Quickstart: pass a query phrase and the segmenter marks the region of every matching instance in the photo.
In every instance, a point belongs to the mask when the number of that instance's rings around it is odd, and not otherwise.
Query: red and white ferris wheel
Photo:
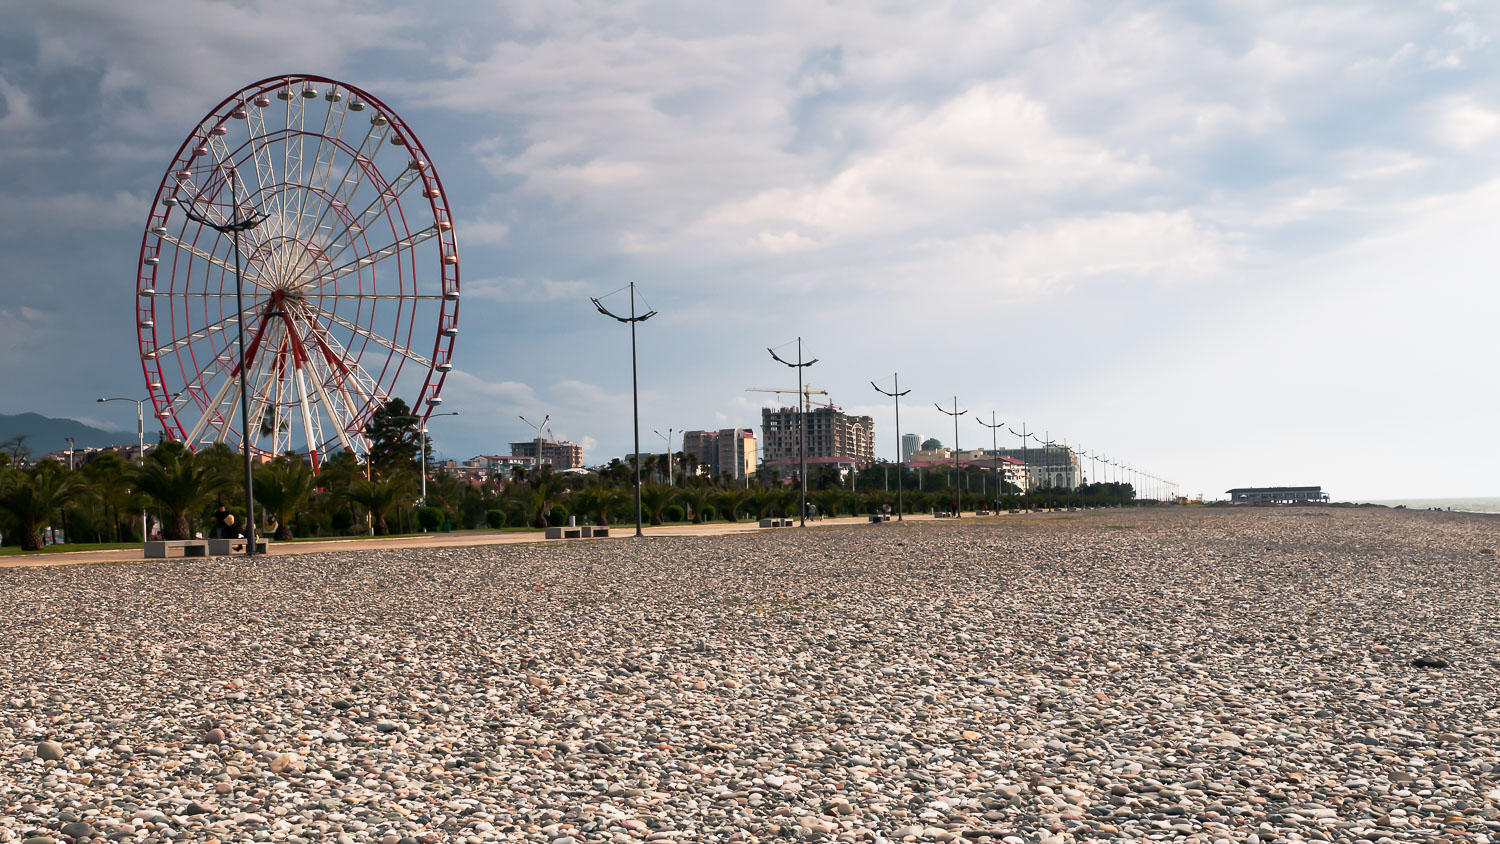
[[[212,442],[241,446],[238,332],[245,334],[250,444],[262,455],[302,452],[315,461],[332,450],[369,451],[364,429],[374,412],[390,398],[405,398],[416,417],[426,418],[440,402],[458,328],[459,270],[454,228],[440,180],[420,141],[395,112],[359,88],[322,77],[295,75],[264,79],[228,97],[192,129],[160,183],[142,242],[137,284],[137,320],[140,355],[151,402],[166,434],[194,448]],[[243,310],[237,310],[234,237],[214,227],[260,216],[263,221],[239,235]]]

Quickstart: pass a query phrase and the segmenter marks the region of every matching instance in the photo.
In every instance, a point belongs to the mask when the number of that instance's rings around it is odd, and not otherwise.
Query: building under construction
[[[807,416],[807,457],[812,458],[843,458],[862,466],[874,461],[874,425],[872,417],[847,415],[837,405],[813,406]],[[794,407],[763,408],[761,453],[764,463],[800,460],[799,437],[801,432],[799,410]]]
[[[566,441],[540,441],[540,456],[538,452],[539,440],[513,442],[509,444],[512,456],[530,458],[535,460],[539,457],[542,465],[551,465],[554,470],[564,470],[580,468],[583,462],[581,445]]]

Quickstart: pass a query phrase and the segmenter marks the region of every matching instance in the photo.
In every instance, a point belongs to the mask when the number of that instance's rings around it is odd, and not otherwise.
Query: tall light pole
[[[998,490],[997,499],[1003,495],[1004,480],[1003,467],[998,451],[998,429],[1004,427],[1005,423],[995,423],[996,414],[992,410],[992,423],[985,423],[976,416],[976,422],[992,430],[992,451],[997,462],[996,467],[998,482],[997,486]]]
[[[419,467],[421,475],[421,506],[426,507],[427,501],[426,432],[426,427],[431,418],[460,415],[458,411],[433,414],[424,419],[419,418]]]
[[[934,402],[936,409],[954,418],[954,457],[955,479],[955,505],[954,514],[956,518],[961,518],[961,497],[962,493],[961,480],[959,473],[958,417],[968,413],[967,409],[961,411],[957,410],[956,395],[953,399],[954,410],[950,412]]]
[[[1023,471],[1023,478],[1026,487],[1023,491],[1025,495],[1028,513],[1032,510],[1032,498],[1030,494],[1031,480],[1031,468],[1029,460],[1029,452],[1027,448],[1027,440],[1029,435],[1026,430],[1026,424],[1022,422],[1023,432],[1017,433],[1012,429],[1008,429],[1012,435],[1018,436],[1022,445],[1024,470]]]
[[[144,459],[144,440],[143,407],[146,400],[136,400],[125,398],[98,398],[96,402],[103,403],[114,401],[125,401],[137,404],[138,416],[138,439],[137,466],[142,466]],[[141,513],[142,541],[147,541],[147,516],[144,508]]]
[[[620,322],[629,324],[631,332],[631,354],[634,432],[634,451],[636,455],[635,488],[636,522],[635,536],[642,537],[641,477],[639,435],[638,383],[636,353],[636,324],[647,320],[658,313],[654,309],[637,316],[635,301],[635,287],[632,281],[628,286],[630,293],[630,315],[627,317],[614,314],[602,305],[600,299],[591,297],[592,302],[600,313]]]
[[[909,393],[910,389],[903,391],[899,391],[899,373],[893,373],[893,390],[888,392],[879,387],[875,382],[871,381],[872,387],[882,394],[891,397],[895,400],[895,417],[898,475],[898,521],[904,521],[904,468],[901,451],[901,434],[899,416],[899,398]]]
[[[541,432],[545,427],[550,418],[550,414],[547,414],[539,425],[531,423],[523,416],[518,415],[521,421],[534,429],[535,433],[535,468],[539,480],[541,473],[543,440]]]
[[[798,371],[799,419],[800,490],[800,525],[806,527],[807,502],[806,440],[807,430],[807,408],[810,398],[804,385],[803,370],[818,362],[817,359],[804,361],[802,351],[802,337],[797,337],[798,359],[796,363],[789,362],[778,356],[773,348],[766,349],[774,360]]]
[[[221,223],[214,223],[193,211],[187,204],[178,204],[188,219],[213,229],[222,234],[231,234],[235,258],[236,304],[239,358],[238,373],[241,411],[242,447],[244,467],[247,525],[246,556],[254,556],[256,549],[256,533],[258,526],[254,506],[248,399],[248,378],[244,322],[243,291],[240,242],[241,233],[255,228],[269,216],[258,211],[239,219],[239,212],[237,169],[232,167],[227,170],[227,177],[231,187],[231,197],[234,219]]]
[[[652,429],[656,435],[665,439],[667,443],[667,453],[668,477],[669,485],[675,486],[673,466],[672,436],[674,429],[669,426],[669,433],[663,437],[658,430]]]

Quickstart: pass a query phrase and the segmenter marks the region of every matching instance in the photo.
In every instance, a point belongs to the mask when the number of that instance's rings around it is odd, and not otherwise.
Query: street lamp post
[[[950,412],[934,402],[936,409],[954,418],[954,459],[955,477],[959,472],[959,466],[958,417],[967,413],[967,409],[961,411],[957,410],[956,395],[953,399],[954,410]],[[962,488],[960,484],[955,489],[955,503],[954,514],[955,518],[961,518],[961,502]],[[961,482],[961,477],[957,479]]]
[[[802,337],[797,337],[798,359],[795,364],[779,357],[772,348],[766,349],[776,361],[798,371],[799,414],[800,495],[800,526],[806,527],[807,502],[806,440],[807,428],[807,408],[810,398],[806,391],[802,370],[818,362],[816,358],[805,362],[802,353]]]
[[[540,478],[542,461],[542,455],[543,441],[541,432],[550,419],[550,414],[547,414],[539,425],[531,423],[523,416],[518,416],[523,422],[534,429],[535,433],[535,461],[534,465],[538,478]]]
[[[653,433],[665,439],[667,443],[667,469],[669,485],[675,486],[673,466],[674,461],[672,447],[672,435],[675,430],[669,426],[669,433],[663,437],[658,430],[653,429]]]
[[[992,452],[996,461],[997,483],[997,502],[1004,492],[1004,480],[1003,467],[998,451],[998,429],[1004,427],[1006,423],[995,423],[996,414],[992,410],[992,423],[985,423],[976,416],[976,422],[992,430]]]
[[[427,503],[427,477],[426,454],[426,427],[431,418],[447,416],[456,416],[460,415],[458,411],[432,414],[425,419],[418,418],[419,424],[419,466],[421,477],[421,506],[425,507]]]
[[[1023,432],[1017,433],[1012,429],[1008,429],[1012,435],[1018,436],[1022,444],[1024,470],[1023,475],[1025,482],[1025,494],[1028,512],[1034,509],[1031,492],[1032,468],[1030,464],[1027,440],[1035,435],[1026,431],[1026,424],[1022,422]]]
[[[658,313],[654,309],[640,315],[636,314],[634,282],[628,285],[630,293],[630,316],[626,317],[614,314],[604,307],[598,298],[590,299],[600,313],[620,322],[629,324],[631,331],[631,349],[634,437],[634,451],[636,455],[635,478],[636,528],[635,536],[642,537],[641,482],[639,431],[638,382],[636,355],[636,324],[647,320]]]
[[[898,461],[898,521],[904,521],[904,467],[902,462],[901,445],[901,434],[899,416],[899,398],[909,393],[910,389],[903,391],[899,391],[899,373],[893,373],[893,391],[887,392],[871,381],[872,387],[882,394],[891,397],[895,400],[895,416],[896,438]]]
[[[138,416],[138,441],[137,466],[143,465],[144,455],[144,436],[143,407],[146,400],[136,400],[125,398],[98,398],[96,402],[103,403],[114,401],[125,401],[137,404]],[[143,508],[141,515],[142,541],[147,541],[147,517],[146,512]]]
[[[241,233],[255,228],[269,216],[258,211],[247,217],[215,223],[191,210],[186,204],[179,204],[188,219],[213,229],[222,234],[232,234],[235,259],[235,296],[237,319],[239,361],[238,372],[241,412],[243,462],[244,466],[247,525],[246,556],[253,556],[256,551],[255,535],[258,527],[254,506],[248,402],[248,378],[244,322],[243,292],[240,241]],[[230,185],[233,216],[237,218],[240,212],[238,189],[237,170],[232,167],[226,171]]]

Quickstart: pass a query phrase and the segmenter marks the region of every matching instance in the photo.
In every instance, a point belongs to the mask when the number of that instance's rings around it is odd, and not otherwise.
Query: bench
[[[171,549],[181,549],[183,557],[206,557],[208,553],[208,546],[206,540],[183,540],[147,541],[144,545],[144,557],[148,559],[155,558],[167,558]]]
[[[576,527],[547,527],[545,533],[545,539],[571,539],[582,538],[582,528]]]
[[[246,551],[247,540],[243,538],[211,538],[207,540],[208,546],[208,554],[213,556],[236,554],[242,554]],[[266,538],[257,538],[255,545],[255,553],[260,554],[268,553],[268,544]]]
[[[581,531],[581,538],[606,538],[610,536],[610,528],[602,526],[583,526],[578,529]]]

